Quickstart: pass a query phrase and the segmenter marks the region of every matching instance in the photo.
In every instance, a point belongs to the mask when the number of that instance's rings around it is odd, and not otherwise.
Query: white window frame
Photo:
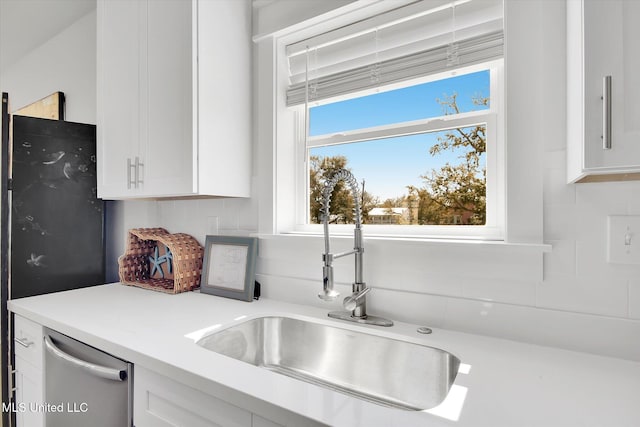
[[[505,235],[505,187],[504,182],[505,170],[503,100],[504,73],[502,59],[490,62],[409,81],[377,89],[314,103],[310,107],[363,96],[381,91],[401,88],[483,70],[490,70],[490,100],[489,109],[464,113],[453,116],[442,116],[396,124],[379,126],[334,134],[309,137],[305,148],[304,105],[289,108],[294,114],[295,131],[294,144],[295,156],[294,179],[296,183],[295,188],[295,218],[293,227],[282,229],[279,232],[291,233],[322,234],[321,224],[308,224],[309,196],[309,178],[308,149],[315,147],[439,131],[482,124],[486,124],[486,166],[487,178],[486,199],[487,213],[485,225],[386,225],[366,224],[366,236],[413,238],[445,238],[502,241]],[[331,233],[336,235],[352,233],[353,225],[331,225]],[[277,205],[278,211],[283,207]]]
[[[471,273],[475,278],[492,280],[509,276],[517,286],[525,277],[531,281],[543,281],[543,255],[551,251],[551,245],[544,242],[543,225],[544,139],[558,137],[541,126],[531,127],[531,123],[543,123],[551,117],[544,107],[555,92],[541,84],[554,78],[544,66],[539,54],[544,43],[545,29],[527,15],[541,8],[528,2],[506,2],[504,6],[505,33],[504,70],[501,76],[504,82],[501,97],[502,110],[497,117],[505,148],[500,152],[505,195],[504,221],[505,235],[503,242],[464,239],[392,238],[371,237],[365,227],[364,234],[366,245],[395,262],[402,262],[402,258],[392,258],[395,251],[413,250],[422,251],[428,259],[431,252],[450,257],[480,257],[483,268],[473,272],[452,272],[453,276],[466,281]],[[254,152],[254,179],[251,203],[257,205],[258,235],[266,245],[263,252],[275,264],[267,263],[263,274],[278,281],[283,277],[276,271],[286,271],[284,276],[295,278],[290,285],[298,284],[303,275],[297,274],[297,266],[310,264],[322,249],[321,234],[297,232],[294,200],[297,188],[306,185],[295,180],[296,148],[296,122],[294,112],[286,106],[286,90],[289,85],[286,45],[385,11],[392,2],[380,2],[364,5],[360,2],[352,2],[353,9],[342,8],[307,20],[291,21],[289,26],[280,26],[269,32],[263,31],[256,36],[255,60],[260,66],[254,76],[256,126]],[[333,242],[347,249],[352,242],[352,229],[344,237],[332,238]],[[296,259],[294,270],[290,271],[292,258]],[[336,226],[329,230],[334,236]],[[424,268],[429,269],[428,261]]]

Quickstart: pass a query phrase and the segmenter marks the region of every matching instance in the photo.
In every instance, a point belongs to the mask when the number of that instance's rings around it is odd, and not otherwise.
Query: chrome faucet
[[[323,191],[323,204],[322,208],[325,251],[323,255],[323,289],[317,296],[326,301],[335,300],[339,294],[333,287],[334,283],[333,274],[333,260],[353,254],[355,258],[355,280],[352,286],[352,294],[343,300],[343,306],[348,311],[339,311],[331,312],[327,315],[332,318],[382,326],[393,326],[393,321],[375,316],[366,315],[366,294],[371,290],[363,280],[363,255],[364,251],[362,233],[362,215],[357,181],[351,173],[344,169],[339,169],[325,183]],[[354,250],[334,254],[330,253],[329,230],[328,225],[330,213],[330,204],[333,191],[339,181],[344,181],[349,187],[353,196],[355,221],[354,238]]]

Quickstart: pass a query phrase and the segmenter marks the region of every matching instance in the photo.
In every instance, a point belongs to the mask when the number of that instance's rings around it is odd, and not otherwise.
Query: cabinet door
[[[136,0],[122,1],[98,0],[97,14],[98,30],[98,192],[100,197],[109,199],[203,195],[250,197],[251,137],[251,6],[248,0],[205,1],[191,0]]]
[[[42,368],[43,364],[42,331],[43,326],[17,315],[14,318],[14,333],[15,341],[14,345],[15,361],[15,399],[16,421],[18,427],[33,427],[44,426],[44,414],[40,406],[43,402],[43,379]]]
[[[136,158],[140,159],[139,144],[141,133],[140,121],[141,117],[139,105],[141,72],[140,65],[141,49],[140,45],[145,27],[142,14],[142,4],[137,1],[126,2],[121,1],[98,0],[97,5],[97,167],[98,196],[104,198],[115,198],[136,196],[135,180],[135,168]]]
[[[187,427],[212,427],[216,426],[235,427],[251,427],[252,419],[252,413],[242,409],[216,398],[148,370],[140,366],[136,366],[134,376],[134,424],[138,427],[183,426]]]
[[[197,104],[199,180],[198,191],[203,194],[237,197],[250,197],[252,108],[251,81],[251,2],[246,0],[209,1],[200,0],[197,2],[198,14],[197,43],[199,53],[196,85],[198,95]]]
[[[252,427],[285,427],[282,425],[266,419],[255,414],[253,414],[253,416]]]
[[[43,390],[42,386],[43,378],[42,371],[32,365],[21,358],[16,357],[15,362],[15,397],[16,423],[18,427],[36,427],[44,425],[44,413],[41,407],[43,403]]]
[[[584,130],[585,155],[584,164],[587,169],[602,168],[627,169],[640,167],[640,50],[637,45],[640,38],[640,2],[620,0],[585,0],[583,4],[584,70],[585,111]],[[611,149],[603,149],[602,136],[604,132],[603,125],[603,79],[606,75],[611,77]]]
[[[142,195],[157,196],[186,195],[195,193],[194,160],[193,85],[193,62],[197,55],[193,49],[192,21],[194,12],[192,1],[178,0],[146,1],[147,27],[146,49],[147,54],[145,95],[142,104],[147,113],[143,120],[144,127],[145,159],[142,169]]]

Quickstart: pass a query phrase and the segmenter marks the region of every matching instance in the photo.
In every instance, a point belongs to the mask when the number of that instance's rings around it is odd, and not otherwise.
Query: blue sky
[[[472,111],[481,108],[472,104],[473,96],[489,96],[489,71],[482,71],[434,82],[310,108],[310,135],[315,136],[399,122],[408,121],[443,115],[443,108],[436,100],[457,92],[457,105],[461,111]],[[406,185],[424,186],[420,176],[426,174],[431,170],[439,167],[447,162],[457,163],[456,159],[461,153],[446,153],[433,158],[429,153],[429,149],[437,140],[437,133],[421,135],[415,135],[389,139],[331,146],[312,149],[310,155],[329,156],[342,155],[348,158],[348,166],[359,181],[366,180],[366,190],[382,199],[394,198],[406,194]]]

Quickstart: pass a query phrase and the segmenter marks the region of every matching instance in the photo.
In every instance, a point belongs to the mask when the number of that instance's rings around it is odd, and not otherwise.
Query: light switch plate
[[[640,216],[636,215],[632,216],[622,216],[616,215],[608,217],[608,239],[607,262],[619,264],[640,264]]]

